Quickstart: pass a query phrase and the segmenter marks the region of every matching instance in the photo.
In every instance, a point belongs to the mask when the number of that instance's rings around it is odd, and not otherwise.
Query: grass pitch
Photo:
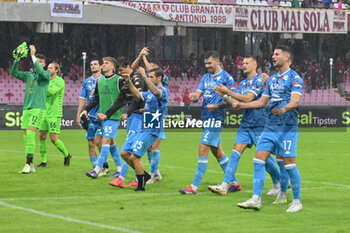
[[[208,169],[199,187],[197,196],[180,195],[178,189],[187,187],[192,182],[198,159],[198,148],[201,132],[166,132],[167,140],[162,142],[160,168],[163,177],[162,181],[146,186],[146,192],[133,193],[133,188],[115,188],[107,184],[112,178],[104,177],[94,180],[85,176],[85,172],[91,170],[84,130],[62,130],[60,138],[73,156],[70,167],[63,167],[63,157],[48,140],[48,168],[37,168],[36,173],[26,175],[18,174],[25,164],[22,131],[0,131],[1,146],[0,151],[0,165],[2,173],[0,177],[0,232],[8,233],[17,232],[73,232],[215,232],[318,232],[336,232],[341,233],[350,232],[350,180],[350,132],[301,132],[299,136],[297,165],[302,178],[302,202],[305,209],[301,212],[292,214],[286,213],[287,205],[275,206],[270,204],[276,197],[263,195],[262,200],[263,207],[260,211],[244,210],[237,207],[235,203],[244,201],[252,196],[252,187],[253,159],[255,149],[247,150],[243,155],[236,175],[242,186],[242,191],[224,196],[219,196],[209,192],[206,186],[221,183],[224,175],[214,157],[210,155]],[[225,152],[230,156],[236,133],[224,131],[222,135],[222,144]],[[125,130],[119,130],[117,140],[118,147],[121,148],[125,137]],[[264,193],[271,187],[271,178],[267,175]],[[131,182],[135,177],[131,169],[125,183]],[[146,155],[143,160],[146,170],[150,170]],[[109,163],[113,173],[115,168],[114,163],[109,155]],[[40,163],[40,155],[36,153],[34,160],[36,165]],[[292,192],[288,190],[288,201],[292,201]]]

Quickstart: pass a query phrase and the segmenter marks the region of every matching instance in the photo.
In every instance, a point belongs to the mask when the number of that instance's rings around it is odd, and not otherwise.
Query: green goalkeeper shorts
[[[46,116],[43,120],[40,126],[39,131],[47,131],[52,134],[60,134],[61,121],[61,117],[52,117]]]
[[[37,128],[39,128],[43,119],[45,116],[46,111],[45,109],[33,108],[31,109],[27,109],[23,110],[22,121],[21,125],[21,129],[28,129],[29,126]]]

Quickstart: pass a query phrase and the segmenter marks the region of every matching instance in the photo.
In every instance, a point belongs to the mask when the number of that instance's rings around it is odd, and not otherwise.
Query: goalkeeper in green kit
[[[39,129],[40,133],[40,144],[39,144],[41,159],[41,163],[37,167],[47,167],[46,154],[46,143],[47,133],[49,133],[51,141],[54,145],[64,156],[64,166],[69,166],[70,164],[71,154],[67,150],[63,142],[57,138],[60,133],[61,121],[63,114],[63,102],[65,87],[65,83],[63,79],[57,75],[61,74],[59,64],[55,63],[50,63],[47,70],[50,72],[51,78],[50,83],[48,89],[46,103],[46,114],[42,121]]]
[[[28,52],[25,41],[14,51],[13,55],[15,59],[13,66],[11,70],[11,75],[20,80],[26,83],[25,95],[24,100],[22,120],[21,127],[24,131],[24,141],[27,160],[25,166],[19,173],[27,174],[31,172],[36,172],[33,163],[33,157],[35,150],[35,134],[45,116],[46,108],[46,97],[50,79],[50,73],[44,70],[45,65],[45,56],[40,54],[35,55],[36,49],[34,45],[30,45],[30,53],[34,66],[34,70],[30,72],[26,72],[18,71],[19,62],[21,58],[26,56]]]

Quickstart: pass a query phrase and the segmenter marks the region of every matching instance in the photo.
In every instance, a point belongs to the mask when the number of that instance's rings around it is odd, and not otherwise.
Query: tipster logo
[[[148,112],[144,112],[143,127],[145,129],[160,129],[161,127],[162,113],[158,112],[160,111],[158,110],[154,113]]]

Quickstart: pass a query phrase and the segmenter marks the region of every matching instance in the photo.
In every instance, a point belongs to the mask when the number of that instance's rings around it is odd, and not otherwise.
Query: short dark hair
[[[125,68],[126,67],[129,65],[130,65],[130,59],[127,57],[119,57],[117,60],[117,64],[116,68],[123,67]]]
[[[147,62],[152,63],[159,67],[160,65],[159,66],[159,61],[155,58],[151,58],[147,60],[149,61]]]
[[[93,58],[90,60],[90,64],[92,61],[98,61],[99,65],[101,65],[101,60],[98,58]]]
[[[46,62],[46,57],[42,54],[36,54],[35,57],[43,60]]]
[[[285,45],[278,45],[274,48],[277,49],[279,49],[286,53],[288,53],[290,57],[290,61],[293,61],[293,54],[290,48],[291,47],[289,47]]]
[[[109,57],[111,56],[102,58],[103,61],[105,61],[105,60],[110,62],[113,63],[114,67],[117,67],[117,60],[113,57]]]
[[[208,51],[204,56],[205,59],[209,59],[211,57],[215,59],[219,59],[220,57],[218,52],[216,51]]]
[[[249,58],[255,61],[258,66],[258,61],[256,57],[252,55],[248,55],[248,56],[243,57],[245,58]]]
[[[150,70],[149,73],[154,72],[155,76],[157,77],[161,76],[162,80],[164,76],[164,73],[162,69],[160,68],[154,68]]]

